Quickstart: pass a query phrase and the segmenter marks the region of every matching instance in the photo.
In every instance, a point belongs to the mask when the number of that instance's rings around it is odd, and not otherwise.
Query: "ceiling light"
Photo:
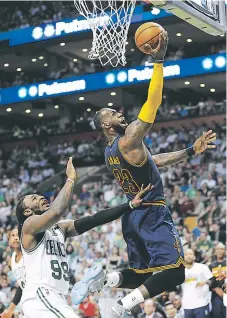
[[[203,84],[200,84],[200,87],[205,87],[207,85]]]
[[[55,109],[59,109],[59,105],[55,105],[54,107]]]
[[[39,59],[42,60],[45,58],[43,56],[39,56]]]
[[[6,110],[7,112],[11,112],[12,110],[12,108],[7,108]]]
[[[77,62],[78,61],[76,57],[75,59],[74,57],[73,62]]]
[[[190,85],[190,82],[189,81],[185,81],[184,84],[186,85]]]
[[[177,33],[176,36],[180,37],[182,34],[181,33]]]
[[[192,39],[187,39],[188,44],[189,43],[192,42]]]
[[[131,51],[134,52],[136,50],[133,48],[131,48]]]
[[[23,70],[21,68],[17,68],[18,73],[19,72]]]
[[[108,103],[108,106],[113,106],[113,103]]]
[[[65,43],[63,41],[61,44],[60,42],[60,46],[65,46]]]
[[[215,92],[215,89],[213,88],[210,89],[211,92]]]
[[[10,64],[6,63],[5,62],[4,67],[8,67],[9,65]]]
[[[83,101],[84,99],[84,97],[79,97],[79,100]]]
[[[44,67],[47,67],[48,65],[48,63],[46,63],[45,62]]]
[[[39,117],[43,117],[43,113],[39,113],[38,116]]]
[[[130,42],[126,41],[126,45],[128,45],[128,43]]]
[[[111,92],[111,95],[114,96],[116,95],[116,92]]]
[[[81,52],[87,52],[89,50],[85,48],[81,50],[83,51]]]
[[[31,113],[31,110],[30,109],[26,109],[25,112],[27,113]]]
[[[224,37],[225,35],[226,34],[222,34],[221,36],[220,34],[220,37]]]
[[[37,60],[34,58],[33,57],[32,62],[36,62]]]
[[[91,110],[91,108],[88,108],[87,111],[90,112]]]

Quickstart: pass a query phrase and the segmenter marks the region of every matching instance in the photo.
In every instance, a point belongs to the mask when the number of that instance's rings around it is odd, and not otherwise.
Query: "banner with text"
[[[66,95],[105,89],[135,84],[145,83],[149,81],[153,72],[153,65],[149,66],[139,66],[132,68],[117,70],[112,70],[108,72],[97,73],[79,76],[75,76],[58,80],[16,87],[7,88],[0,91],[1,105],[34,100],[44,98],[56,97]],[[164,75],[165,79],[183,78],[191,76],[207,74],[211,73],[224,72],[226,68],[226,56],[224,53],[209,56],[186,59],[175,61],[169,61],[164,64]]]

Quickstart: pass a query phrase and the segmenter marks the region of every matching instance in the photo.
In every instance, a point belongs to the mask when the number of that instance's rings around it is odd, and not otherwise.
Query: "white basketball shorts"
[[[52,290],[47,289],[43,287],[39,287],[37,290],[36,297],[24,300],[22,307],[23,312],[25,318],[80,318],[74,311],[67,303],[65,297]]]

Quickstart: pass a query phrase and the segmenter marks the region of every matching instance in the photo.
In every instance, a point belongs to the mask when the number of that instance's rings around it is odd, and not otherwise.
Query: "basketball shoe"
[[[102,267],[101,263],[96,263],[96,264],[92,266],[84,276],[81,281],[77,282],[73,287],[71,293],[71,295],[72,303],[76,305],[80,304],[90,293],[92,293],[100,291],[104,286],[104,284],[106,280],[106,275]]]

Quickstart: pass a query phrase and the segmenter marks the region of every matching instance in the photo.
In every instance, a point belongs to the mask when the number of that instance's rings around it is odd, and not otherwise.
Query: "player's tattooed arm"
[[[178,163],[187,158],[188,158],[188,154],[185,148],[182,150],[174,152],[158,154],[153,156],[152,157],[158,168],[161,168],[170,165]]]
[[[127,128],[126,127],[125,135],[121,138],[120,143],[123,148],[132,148],[137,147],[142,145],[142,142],[144,138],[150,130],[153,124],[147,123],[138,118],[136,120],[129,124]]]
[[[210,131],[205,132],[194,142],[193,146],[179,151],[167,153],[158,154],[153,156],[153,159],[157,166],[161,168],[170,165],[175,164],[195,154],[199,154],[204,152],[204,151],[208,149],[213,149],[217,147],[212,143],[216,140],[216,134],[215,132],[214,134],[212,130],[208,130]]]
[[[66,174],[68,178],[64,186],[61,190],[56,198],[47,211],[41,215],[34,215],[28,218],[25,222],[23,228],[23,234],[27,234],[33,236],[39,233],[41,233],[48,229],[54,225],[60,220],[62,216],[68,209],[71,202],[73,191],[74,183],[76,180],[76,172],[72,162],[72,158],[69,158],[67,165]]]

